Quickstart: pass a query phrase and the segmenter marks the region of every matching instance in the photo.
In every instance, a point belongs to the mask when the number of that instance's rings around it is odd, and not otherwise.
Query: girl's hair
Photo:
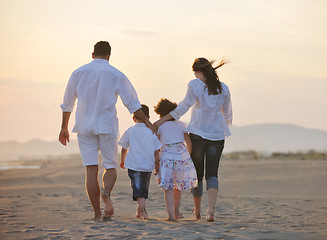
[[[161,98],[155,107],[154,105],[154,110],[160,117],[161,118],[172,111],[177,107],[177,104],[174,102],[169,101],[168,99],[162,98],[162,100]]]
[[[208,88],[208,94],[211,95],[216,95],[222,92],[222,86],[218,76],[215,70],[227,63],[229,62],[222,58],[218,66],[214,67],[211,65],[216,61],[208,61],[207,59],[203,58],[196,58],[194,62],[192,68],[193,71],[199,71],[203,73],[204,77],[206,80],[206,84]]]

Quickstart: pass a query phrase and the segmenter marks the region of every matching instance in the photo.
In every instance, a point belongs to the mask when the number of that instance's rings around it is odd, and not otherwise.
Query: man
[[[86,168],[86,176],[85,183],[88,196],[94,211],[94,218],[97,219],[109,220],[114,214],[114,209],[110,198],[110,194],[116,181],[117,175],[116,171],[118,154],[118,120],[115,105],[119,94],[124,105],[129,111],[138,117],[154,132],[154,127],[142,111],[141,106],[134,88],[126,76],[121,72],[109,64],[109,60],[111,52],[111,48],[109,43],[105,41],[101,41],[95,44],[92,55],[93,61],[79,68],[73,72],[69,80],[61,107],[63,112],[62,119],[62,126],[59,136],[59,140],[64,146],[69,139],[68,122],[76,100],[78,100],[75,125],[72,131],[77,133],[80,152],[83,164]],[[104,203],[104,217],[102,214],[100,204],[100,188],[98,180],[98,160],[99,150],[100,150],[105,170],[102,177],[103,185],[102,199]]]

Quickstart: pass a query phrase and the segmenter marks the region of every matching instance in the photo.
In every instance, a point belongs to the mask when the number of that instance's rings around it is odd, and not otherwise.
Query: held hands
[[[153,124],[156,130],[157,132],[159,128],[162,124],[171,119],[173,119],[173,118],[170,114],[166,114],[165,116],[161,118]]]
[[[156,130],[154,126],[150,121],[146,121],[145,124],[153,133],[156,133]]]
[[[164,122],[162,120],[162,118],[160,119],[153,124],[154,127],[156,132],[157,132],[159,128]]]
[[[69,133],[68,129],[61,129],[59,136],[59,139],[60,143],[66,146],[67,140],[69,143]]]

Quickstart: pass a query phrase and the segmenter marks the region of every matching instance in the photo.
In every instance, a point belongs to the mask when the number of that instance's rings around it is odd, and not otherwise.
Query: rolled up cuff
[[[180,117],[174,110],[170,112],[170,114],[175,120],[179,120],[180,118]]]
[[[135,112],[139,109],[141,108],[141,104],[139,102],[137,103],[133,104],[135,105],[129,106],[128,105],[128,109],[131,114]]]
[[[60,106],[63,112],[72,112],[74,107],[66,106],[65,107],[62,103]]]

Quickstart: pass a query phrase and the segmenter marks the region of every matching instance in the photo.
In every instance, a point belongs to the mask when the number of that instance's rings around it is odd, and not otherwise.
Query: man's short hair
[[[95,56],[98,56],[105,57],[109,55],[110,55],[111,51],[111,47],[109,43],[110,42],[104,41],[101,41],[97,42],[94,46],[94,52],[93,52]]]

